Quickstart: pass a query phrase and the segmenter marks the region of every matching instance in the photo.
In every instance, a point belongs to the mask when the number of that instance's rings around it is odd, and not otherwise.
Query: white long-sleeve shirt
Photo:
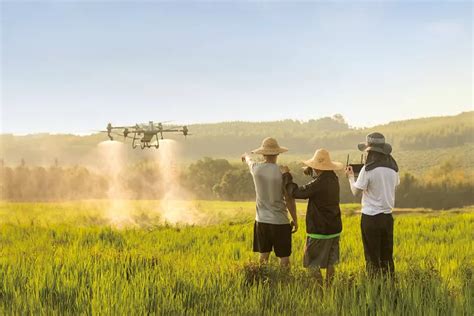
[[[362,191],[362,213],[368,215],[376,215],[382,213],[389,214],[391,213],[395,203],[395,190],[400,182],[399,174],[392,169],[384,167],[379,167],[369,171],[365,171],[365,165],[360,172],[357,181],[355,181],[353,176],[349,177],[349,181],[352,193],[355,195]]]

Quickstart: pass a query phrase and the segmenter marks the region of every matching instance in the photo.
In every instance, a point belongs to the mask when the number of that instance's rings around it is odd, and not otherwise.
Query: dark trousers
[[[367,272],[371,275],[376,274],[394,274],[393,247],[393,231],[394,221],[391,214],[379,214],[373,216],[362,214],[361,223],[361,228]]]

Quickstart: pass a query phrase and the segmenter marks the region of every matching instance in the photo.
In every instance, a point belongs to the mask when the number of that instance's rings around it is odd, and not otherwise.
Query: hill
[[[185,140],[178,135],[170,136],[182,144],[182,152],[185,161],[192,161],[206,156],[238,159],[241,153],[248,151],[258,146],[263,138],[267,136],[276,137],[280,143],[291,150],[284,157],[288,160],[295,160],[312,154],[315,148],[324,147],[334,151],[338,159],[345,159],[346,154],[350,152],[357,157],[356,144],[365,139],[365,135],[373,131],[381,131],[394,148],[394,155],[402,159],[402,165],[408,162],[423,166],[432,164],[441,157],[448,159],[456,157],[458,167],[470,167],[474,165],[472,154],[474,146],[474,112],[465,112],[454,116],[436,117],[399,121],[367,128],[352,128],[341,115],[305,121],[288,120],[269,122],[226,122],[210,124],[197,124],[188,126],[192,135]],[[0,157],[6,165],[18,165],[23,158],[28,165],[37,165],[50,166],[58,158],[60,165],[94,165],[96,145],[107,138],[104,134],[93,134],[88,136],[39,134],[20,136],[3,133],[0,137]],[[128,158],[133,161],[150,158],[154,155],[152,150],[132,150],[131,146],[127,150]]]

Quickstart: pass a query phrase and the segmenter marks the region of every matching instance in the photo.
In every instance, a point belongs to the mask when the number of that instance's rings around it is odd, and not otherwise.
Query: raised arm
[[[244,153],[241,157],[242,162],[244,162],[248,165],[251,170],[252,168],[252,167],[255,163],[255,162],[248,153]]]

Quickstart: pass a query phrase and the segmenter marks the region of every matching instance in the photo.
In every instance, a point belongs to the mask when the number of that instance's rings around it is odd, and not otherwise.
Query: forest
[[[110,179],[102,173],[78,166],[70,167],[53,166],[49,167],[30,167],[25,164],[15,167],[2,166],[0,170],[0,196],[3,200],[16,201],[53,201],[95,199],[107,198],[111,183]],[[446,209],[474,204],[474,179],[471,172],[454,167],[448,161],[431,169],[422,176],[417,176],[405,172],[401,174],[401,183],[397,190],[396,206],[406,208],[419,208]],[[190,194],[187,198],[203,200],[219,200],[246,201],[255,199],[253,182],[246,164],[232,163],[225,159],[214,159],[206,157],[188,165],[179,173],[180,183]],[[123,169],[114,181],[119,183],[122,198],[151,200],[162,198],[169,184],[164,181],[156,161],[142,161]],[[338,172],[341,191],[341,203],[358,202],[351,194],[347,179],[342,172]],[[303,174],[300,163],[294,162],[288,164],[298,184],[303,185],[312,179]]]

